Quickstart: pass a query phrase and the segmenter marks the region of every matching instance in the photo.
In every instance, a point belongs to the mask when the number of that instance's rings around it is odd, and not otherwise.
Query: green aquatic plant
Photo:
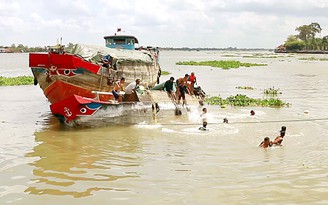
[[[241,56],[244,58],[278,58],[282,56],[268,56],[258,55],[255,55],[251,56]]]
[[[328,61],[328,58],[321,58],[309,57],[307,58],[299,58],[299,60],[316,61]]]
[[[199,62],[193,61],[187,61],[179,62],[175,63],[178,65],[182,65],[201,66],[207,66],[216,67],[224,69],[237,68],[242,67],[261,66],[267,66],[267,64],[248,63],[244,63],[239,61],[231,60],[221,60],[219,61],[216,60],[212,61],[203,61]]]
[[[0,76],[0,86],[7,86],[24,85],[32,85],[34,82],[34,77],[28,76],[9,77],[6,77]]]
[[[222,55],[222,57],[238,57],[235,55],[229,54],[226,54]]]
[[[279,91],[279,87],[278,89],[275,89],[273,86],[272,88],[264,89],[264,94],[267,95],[276,95],[281,94],[283,93]]]
[[[172,74],[170,72],[162,70],[161,73],[161,75],[167,75]]]
[[[241,89],[248,90],[252,90],[256,89],[250,86],[239,86],[237,87],[235,88],[237,89]]]
[[[280,107],[287,106],[290,104],[276,98],[262,99],[257,99],[251,98],[245,95],[239,94],[238,94],[234,96],[229,96],[228,98],[224,99],[219,96],[210,97],[205,99],[205,102],[210,105],[221,105],[226,106],[224,105],[239,106],[243,107],[248,106],[254,106],[273,107]]]
[[[206,104],[215,105],[225,105],[226,103],[226,102],[222,97],[218,96],[212,96],[214,97],[205,98],[204,102],[208,103]]]

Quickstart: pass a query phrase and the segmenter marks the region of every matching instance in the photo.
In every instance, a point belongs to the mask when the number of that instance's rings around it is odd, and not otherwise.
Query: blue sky
[[[285,41],[288,35],[295,34],[296,27],[318,21],[322,28],[322,36],[328,35],[328,0],[205,0],[98,0],[0,0],[0,45],[22,44],[29,46],[55,45],[57,39],[63,37],[63,44],[76,43],[104,45],[103,36],[114,34],[117,28],[122,28],[126,33],[135,35],[139,40],[140,45],[145,46],[176,47],[217,47],[222,48],[226,47],[251,48],[273,48]]]

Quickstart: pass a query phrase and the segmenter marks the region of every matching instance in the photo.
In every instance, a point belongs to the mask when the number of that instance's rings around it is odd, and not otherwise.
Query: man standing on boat
[[[106,68],[110,68],[111,67],[110,56],[111,55],[106,55],[102,57],[102,66]]]
[[[137,92],[139,88],[139,85],[141,81],[140,79],[136,79],[136,81],[131,83],[127,86],[126,86],[125,90],[125,94],[123,100],[125,102],[133,102],[138,101],[138,99]]]
[[[136,91],[139,87],[139,85],[141,81],[140,79],[136,79],[136,81],[129,84],[125,89],[125,94],[131,94],[136,93]]]
[[[122,96],[121,98],[120,92],[123,92],[124,91],[124,87],[125,79],[123,76],[120,80],[120,81],[115,82],[114,87],[112,91],[113,94],[116,101],[121,102],[122,100]]]

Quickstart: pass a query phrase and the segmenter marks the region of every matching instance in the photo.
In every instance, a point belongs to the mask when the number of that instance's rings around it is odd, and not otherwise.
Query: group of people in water
[[[186,73],[184,77],[180,78],[176,81],[177,85],[177,91],[178,97],[176,97],[174,90],[174,77],[172,77],[164,83],[164,89],[167,93],[170,98],[179,104],[181,99],[183,100],[183,104],[187,103],[186,102],[185,94],[187,93],[193,96],[194,92],[194,86],[197,81],[194,72],[192,72],[191,75],[187,74]],[[136,79],[136,81],[129,84],[128,86],[124,87],[125,82],[125,78],[123,76],[120,80],[115,82],[114,87],[112,91],[113,97],[114,95],[115,100],[119,102],[122,101],[122,90],[126,94],[131,94],[137,92],[137,90],[141,81],[140,79]],[[286,126],[282,126],[280,131],[280,135],[278,135],[272,142],[269,137],[265,137],[263,141],[259,145],[259,147],[264,148],[275,146],[281,146],[286,132]],[[204,131],[208,130],[207,127],[208,124],[207,119],[207,108],[202,108],[202,112],[200,116],[202,123],[202,127],[199,127],[199,130]],[[255,111],[251,110],[249,115],[254,116],[255,115]],[[222,123],[228,123],[228,119],[224,118]]]
[[[264,148],[266,148],[274,146],[281,146],[286,133],[286,126],[282,126],[280,132],[280,133],[272,142],[269,137],[265,137],[263,141],[259,144],[259,147]],[[201,115],[200,113],[200,118],[202,122],[202,126],[198,128],[200,129],[198,130],[204,131],[208,131],[207,126],[208,125],[207,118],[207,108],[203,108],[202,111]],[[251,109],[250,113],[251,117],[255,115],[255,111]],[[223,118],[223,123],[228,123],[228,119],[227,118]]]

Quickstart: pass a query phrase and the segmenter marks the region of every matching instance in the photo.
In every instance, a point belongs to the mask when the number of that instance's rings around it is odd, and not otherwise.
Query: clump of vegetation
[[[239,61],[231,60],[221,60],[219,61],[215,60],[213,61],[201,61],[203,62],[189,61],[179,62],[175,63],[178,65],[182,65],[201,66],[207,66],[216,67],[224,69],[237,68],[242,67],[261,66],[267,66],[267,64],[248,63],[244,63]]]
[[[242,106],[242,107],[249,106],[254,106],[273,107],[279,107],[288,106],[289,104],[279,99],[274,98],[266,99],[257,99],[251,98],[245,95],[239,94],[235,95],[237,96],[231,96],[225,99],[221,98],[220,96],[216,96],[205,99],[205,102],[211,105],[223,105]]]
[[[312,23],[308,25],[303,25],[298,27],[294,30],[299,32],[299,34],[297,35],[290,35],[282,46],[283,47],[282,51],[289,52],[295,52],[304,50],[307,51],[327,51],[328,49],[328,35],[324,36],[321,39],[321,33],[322,29],[319,23],[315,22]],[[320,37],[317,36],[317,34],[320,34]]]
[[[238,57],[235,55],[229,54],[226,54],[222,55],[222,57]]]
[[[171,74],[171,73],[167,71],[163,71],[162,69],[161,74],[162,75],[167,75]]]
[[[248,90],[252,90],[256,89],[250,86],[239,86],[237,87],[235,88],[237,89],[241,89]]]
[[[328,58],[321,58],[309,57],[307,58],[299,58],[299,60],[316,61],[328,61]]]
[[[264,89],[264,94],[267,95],[276,95],[281,94],[283,93],[279,91],[279,87],[278,89],[275,89],[273,86],[272,88]]]
[[[0,76],[0,86],[7,86],[24,85],[32,85],[34,82],[34,77],[28,76],[11,77],[6,77]]]
[[[251,56],[241,56],[244,58],[277,58],[280,57],[276,55],[272,56],[265,56],[262,54],[255,54]]]

